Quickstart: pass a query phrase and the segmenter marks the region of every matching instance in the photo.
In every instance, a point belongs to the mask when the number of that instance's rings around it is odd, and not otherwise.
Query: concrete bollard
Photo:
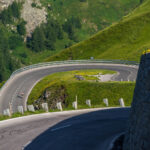
[[[86,104],[90,107],[91,107],[91,100],[86,100]]]
[[[49,112],[48,105],[48,103],[42,103],[42,108],[47,112]]]
[[[34,106],[33,105],[29,105],[27,106],[29,111],[34,112],[35,112]]]
[[[103,100],[104,104],[108,107],[109,106],[108,99],[106,98],[104,99]]]
[[[77,109],[77,101],[75,101],[72,103],[72,107],[76,109]]]
[[[119,101],[121,107],[125,107],[124,101],[123,98],[120,98]]]
[[[61,102],[58,102],[56,105],[57,109],[61,111],[63,111]]]
[[[22,114],[24,114],[23,106],[18,106],[17,109],[18,107],[18,112]]]
[[[13,112],[12,103],[10,101],[9,106],[10,114],[12,117]]]
[[[11,114],[9,109],[5,109],[3,112],[4,117],[5,116],[7,116],[11,117]]]

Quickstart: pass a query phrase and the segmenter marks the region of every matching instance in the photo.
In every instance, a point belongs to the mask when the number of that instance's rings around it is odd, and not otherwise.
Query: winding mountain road
[[[113,79],[116,81],[128,81],[128,80],[132,81],[136,79],[137,72],[138,68],[134,66],[121,65],[115,64],[100,64],[94,63],[96,64],[71,64],[59,65],[44,67],[33,69],[28,70],[17,74],[10,80],[0,92],[0,113],[3,113],[3,110],[9,108],[9,103],[12,103],[12,108],[14,113],[15,112],[17,111],[17,106],[24,106],[25,110],[26,108],[26,103],[29,95],[32,89],[37,82],[46,76],[53,73],[57,72],[61,72],[74,70],[89,69],[104,69],[113,70],[118,72],[118,75]],[[18,97],[18,96],[20,93],[24,93],[24,94],[23,98]]]
[[[110,143],[115,136],[123,132],[125,132],[127,120],[129,115],[129,108],[117,108],[115,109],[105,109],[107,110],[95,109],[74,111],[62,112],[51,113],[29,116],[0,122],[0,150],[18,150],[22,149],[29,150],[50,150],[48,149],[57,150],[106,150],[110,147]],[[23,105],[26,110],[26,105],[27,99],[32,89],[37,82],[46,76],[53,73],[57,72],[61,72],[74,70],[87,69],[105,69],[117,71],[118,75],[113,79],[116,81],[132,81],[136,80],[138,66],[133,66],[114,64],[104,64],[100,63],[92,64],[68,64],[51,66],[32,69],[16,74],[12,79],[8,81],[4,87],[0,92],[0,113],[2,113],[4,109],[8,108],[11,101],[14,113],[17,111],[17,106]],[[24,98],[19,98],[17,94],[24,92]]]

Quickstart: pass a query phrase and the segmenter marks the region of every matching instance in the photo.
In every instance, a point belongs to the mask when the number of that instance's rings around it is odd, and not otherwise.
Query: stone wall
[[[146,55],[142,55],[139,69],[137,79],[132,105],[130,117],[129,121],[128,128],[125,138],[123,149],[124,150],[150,150],[150,107],[150,54],[144,54]]]

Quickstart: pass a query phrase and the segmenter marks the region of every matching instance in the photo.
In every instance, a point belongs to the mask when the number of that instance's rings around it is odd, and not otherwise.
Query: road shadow
[[[62,121],[45,131],[37,137],[28,145],[23,149],[26,150],[97,150],[97,149],[101,150],[102,145],[107,147],[109,145],[105,143],[105,142],[108,137],[112,137],[112,135],[116,135],[118,133],[123,132],[125,131],[127,126],[127,122],[129,115],[130,109],[128,108],[116,108],[118,109],[101,110],[87,113],[72,117],[68,119]]]

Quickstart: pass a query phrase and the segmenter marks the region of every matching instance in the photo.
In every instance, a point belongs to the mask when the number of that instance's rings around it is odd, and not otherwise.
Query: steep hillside
[[[126,15],[127,14],[136,7],[140,4],[140,0],[108,0],[94,0],[96,1],[88,0],[63,0],[65,1],[59,0],[0,0],[0,10],[6,9],[10,4],[15,1],[24,3],[22,9],[21,15],[22,17],[27,23],[26,28],[27,26],[27,31],[28,35],[30,31],[32,33],[36,26],[41,24],[42,22],[46,22],[46,18],[47,14],[53,19],[58,21],[61,25],[62,24],[72,17],[72,16],[80,18],[83,25],[83,26],[82,30],[78,31],[77,32],[79,40],[82,40],[88,37],[92,34],[108,26],[122,18],[122,16]]]
[[[22,66],[45,61],[44,59],[57,53],[63,49],[69,47],[74,44],[85,39],[86,39],[95,33],[109,25],[119,20],[123,16],[129,12],[140,4],[140,0],[106,0],[64,0],[63,2],[60,0],[0,0],[0,32],[3,32],[0,36],[0,40],[4,41],[2,35],[4,35],[6,43],[0,42],[0,57],[4,58],[0,60],[0,81],[7,79],[11,72],[17,68]],[[2,44],[5,45],[1,47]]]
[[[73,46],[46,60],[49,61],[55,60],[74,59],[90,59],[88,58],[93,57],[96,59],[113,59],[132,60],[139,61],[140,56],[143,50],[149,48],[150,46],[150,0],[145,0],[143,4],[136,9],[117,23],[101,31],[89,39]]]
[[[44,6],[48,8],[48,12],[51,17],[62,23],[63,23],[67,20],[72,16],[78,16],[81,20],[83,26],[81,31],[77,32],[79,36],[80,40],[81,40],[102,29],[103,29],[108,26],[117,21],[138,5],[139,5],[140,1],[140,0],[93,0],[66,0],[52,0],[44,1],[46,0],[41,0],[41,2]]]
[[[8,8],[13,2],[23,3],[23,5],[21,11],[21,18],[23,18],[25,20],[27,24],[26,23],[26,27],[27,33],[25,34],[30,36],[31,32],[33,32],[35,28],[41,24],[42,22],[46,22],[46,17],[47,13],[45,9],[45,7],[41,7],[41,4],[39,0],[0,0],[0,11],[1,11]],[[39,7],[32,7],[32,3],[34,3]]]
[[[24,2],[22,14],[23,19],[27,22],[27,34],[35,29],[34,26],[40,24],[42,21],[45,22],[45,17],[47,13],[47,19],[48,23],[43,23],[40,27],[41,32],[36,34],[43,34],[43,39],[41,35],[37,38],[41,37],[40,39],[34,38],[34,31],[32,35],[31,34],[33,40],[27,44],[32,51],[40,51],[49,50],[53,51],[54,49],[57,54],[57,51],[71,46],[90,37],[94,34],[108,26],[118,21],[125,15],[132,11],[135,8],[140,5],[140,0],[113,0],[109,1],[103,0],[67,0],[61,1],[63,0],[28,0]],[[57,37],[56,29],[49,27],[49,25],[52,19],[56,27],[62,29],[62,33],[61,39]],[[43,45],[40,45],[40,50],[37,45],[39,45],[34,41],[43,41]],[[48,26],[48,31],[43,30],[43,25],[46,29]],[[44,33],[48,33],[48,35],[44,35]],[[47,52],[47,57],[49,54]]]

